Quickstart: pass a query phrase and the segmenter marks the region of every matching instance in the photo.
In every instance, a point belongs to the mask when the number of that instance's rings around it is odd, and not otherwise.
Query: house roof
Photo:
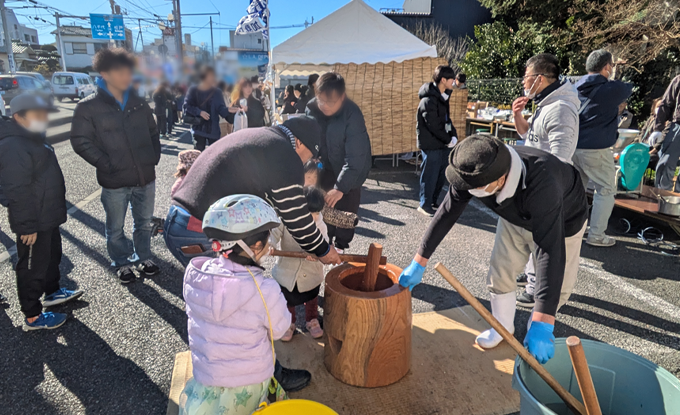
[[[27,44],[14,41],[13,40],[12,47],[12,52],[15,54],[21,54],[25,52],[27,52],[30,54],[34,53],[34,50]]]
[[[79,26],[61,26],[61,35],[66,36],[91,36],[91,29]],[[53,34],[57,34],[57,30],[55,30],[50,33]]]

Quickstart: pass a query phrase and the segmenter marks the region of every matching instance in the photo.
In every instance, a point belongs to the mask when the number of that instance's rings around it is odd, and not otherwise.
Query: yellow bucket
[[[326,406],[319,403],[307,400],[297,399],[293,399],[291,400],[280,401],[269,405],[262,403],[259,409],[255,411],[253,415],[337,415],[339,414]]]

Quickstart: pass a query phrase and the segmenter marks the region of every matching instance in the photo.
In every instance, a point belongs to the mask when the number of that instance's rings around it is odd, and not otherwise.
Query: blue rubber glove
[[[399,278],[399,284],[404,287],[409,288],[410,292],[418,284],[422,281],[423,276],[425,269],[423,266],[414,260],[413,260],[409,266],[403,270]]]
[[[524,345],[531,354],[542,364],[546,363],[555,355],[555,338],[553,334],[554,325],[543,322],[533,321],[530,328],[525,337],[524,341]]]

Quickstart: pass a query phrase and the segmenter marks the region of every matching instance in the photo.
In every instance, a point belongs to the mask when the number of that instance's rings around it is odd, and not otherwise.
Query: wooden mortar
[[[411,295],[409,289],[399,286],[398,279],[402,269],[391,264],[377,266],[377,260],[369,260],[368,264],[346,263],[333,269],[326,275],[324,317],[324,329],[326,337],[326,346],[324,352],[324,362],[327,369],[335,378],[347,384],[362,387],[379,387],[395,383],[409,372],[411,360],[411,326],[412,322]],[[376,245],[371,247],[369,257],[380,258],[382,247]]]

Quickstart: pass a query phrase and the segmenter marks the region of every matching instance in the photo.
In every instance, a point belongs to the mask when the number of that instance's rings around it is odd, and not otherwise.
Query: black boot
[[[309,371],[284,368],[277,359],[276,363],[274,376],[281,386],[286,392],[295,392],[303,389],[308,386],[311,381],[311,374]]]

